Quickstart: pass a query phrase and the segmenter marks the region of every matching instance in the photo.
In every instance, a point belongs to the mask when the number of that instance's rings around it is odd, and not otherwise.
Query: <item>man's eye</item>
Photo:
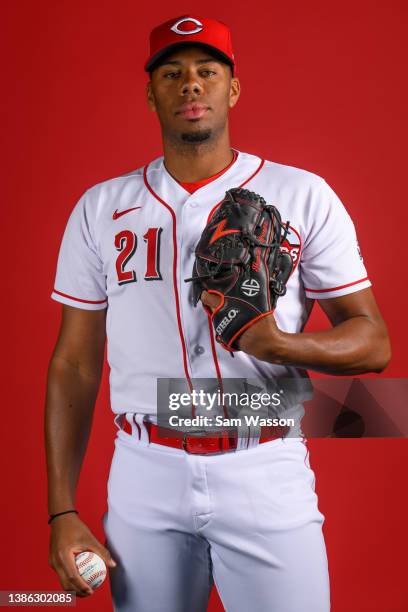
[[[165,73],[164,76],[165,78],[169,78],[169,79],[177,77],[179,73],[177,72],[168,72],[170,73]]]
[[[215,75],[216,73],[216,72],[209,69],[204,69],[206,70],[202,70],[201,73],[204,76],[208,76]]]

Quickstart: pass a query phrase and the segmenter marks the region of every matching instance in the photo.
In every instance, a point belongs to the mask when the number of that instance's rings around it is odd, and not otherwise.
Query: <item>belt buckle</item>
[[[204,430],[199,430],[192,433],[183,432],[182,443],[182,447],[184,451],[190,454],[212,454],[220,451],[218,440],[217,438],[216,447],[214,451],[208,450],[209,449],[204,447],[204,452],[200,452],[203,448],[200,449],[200,443],[199,441],[197,446],[198,450],[195,450],[189,446],[190,442],[194,443],[193,442],[194,438],[201,438],[204,440],[201,444],[205,444],[206,438],[208,443],[209,438],[206,434],[208,433]]]
[[[235,451],[237,447],[233,448],[224,449],[222,444],[223,438],[218,436],[212,437],[208,436],[206,431],[201,431],[188,434],[185,432],[183,432],[182,443],[182,447],[187,453],[192,454],[200,454],[204,455],[211,454],[223,454],[227,452]],[[204,439],[203,445],[206,445],[205,440],[208,442],[203,452],[202,447],[200,450],[200,443],[198,443],[198,450],[193,450],[189,445],[192,439],[200,437]]]

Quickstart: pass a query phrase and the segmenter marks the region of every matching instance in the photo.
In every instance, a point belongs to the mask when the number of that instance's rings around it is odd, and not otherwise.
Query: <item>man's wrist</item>
[[[259,324],[258,330],[255,330],[256,324],[254,326],[254,330],[249,329],[244,332],[238,341],[238,345],[239,349],[260,360],[281,365],[285,363],[286,348],[287,342],[287,338],[290,334],[283,332],[277,328],[273,320],[273,326],[269,325],[268,318],[266,317],[261,329]]]
[[[55,485],[49,493],[48,500],[48,512],[50,516],[57,513],[62,512],[68,509],[74,509],[76,506],[75,501],[75,497],[71,490],[67,490],[67,487],[60,487]]]
[[[48,524],[51,524],[53,520],[59,517],[71,514],[75,514],[77,515],[79,514],[77,510],[72,508],[73,509],[67,509],[67,510],[52,514],[49,515]]]

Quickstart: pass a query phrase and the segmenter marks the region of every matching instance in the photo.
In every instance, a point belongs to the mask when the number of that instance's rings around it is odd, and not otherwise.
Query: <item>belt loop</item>
[[[258,446],[261,433],[261,429],[258,425],[258,427],[244,425],[238,426],[238,435],[236,451],[244,450]]]
[[[134,423],[133,422],[133,413],[126,413],[124,416],[124,420],[125,422],[123,428],[123,429],[129,433],[133,436],[139,437]]]
[[[249,435],[248,438],[248,444],[247,448],[253,448],[259,445],[259,441],[260,437],[259,435],[255,436],[253,435]]]
[[[138,413],[136,413],[132,415],[133,417],[133,425],[137,430],[140,441],[145,442],[143,443],[149,444],[149,434],[146,426],[144,421],[145,415]]]
[[[248,427],[241,424],[237,429],[237,440],[236,451],[244,450],[247,449],[248,445],[249,428]]]
[[[117,429],[119,430],[123,428],[122,426],[124,417],[124,414],[117,414],[114,419],[114,423]]]
[[[261,435],[261,428],[258,426],[248,426],[247,448],[254,448],[258,446]]]

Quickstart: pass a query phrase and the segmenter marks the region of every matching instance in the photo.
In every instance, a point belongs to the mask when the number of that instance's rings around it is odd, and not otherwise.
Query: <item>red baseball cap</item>
[[[231,35],[230,31],[227,25],[217,20],[188,15],[184,15],[167,21],[153,29],[150,35],[150,55],[145,65],[145,71],[151,71],[155,64],[165,55],[183,46],[192,45],[202,46],[227,63],[233,68],[235,64],[234,55],[232,50]]]

